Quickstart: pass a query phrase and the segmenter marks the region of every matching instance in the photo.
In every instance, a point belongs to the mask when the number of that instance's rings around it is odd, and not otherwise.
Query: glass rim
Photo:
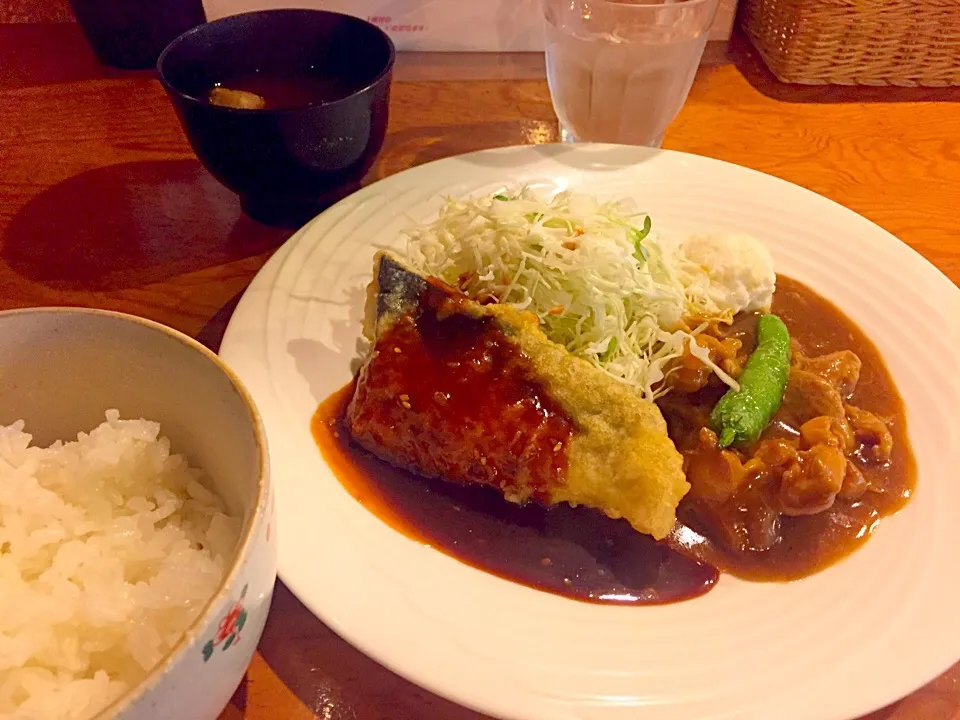
[[[620,8],[631,8],[639,10],[646,10],[681,9],[685,7],[698,6],[708,4],[715,4],[719,5],[720,0],[602,0],[584,0],[587,4],[592,3]],[[556,0],[546,0],[547,5],[558,1]]]

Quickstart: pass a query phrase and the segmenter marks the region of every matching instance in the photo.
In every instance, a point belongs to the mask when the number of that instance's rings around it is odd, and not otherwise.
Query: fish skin
[[[377,282],[378,289],[377,296],[377,316],[378,320],[386,316],[393,316],[406,313],[416,306],[422,293],[428,286],[427,280],[405,266],[389,255],[384,255],[379,264]]]

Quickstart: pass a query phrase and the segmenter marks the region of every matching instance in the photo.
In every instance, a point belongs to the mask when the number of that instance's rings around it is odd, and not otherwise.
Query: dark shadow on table
[[[195,339],[213,352],[218,353],[227,326],[246,289],[236,294],[223,306],[213,316],[196,335]]]
[[[291,231],[263,226],[242,214],[236,196],[218,184],[195,160],[129,162],[82,172],[44,191],[24,205],[14,217],[2,239],[0,254],[12,270],[32,281],[54,289],[104,291],[136,287],[254,256],[279,246],[289,236]]]
[[[741,31],[736,29],[726,50],[728,57],[753,87],[764,95],[778,101],[792,103],[859,103],[880,102],[884,103],[903,102],[960,102],[960,87],[937,88],[878,86],[801,85],[780,82],[764,63],[757,51]]]
[[[24,23],[0,24],[0,89],[15,89],[104,78],[133,77],[153,77],[152,71],[124,71],[106,67],[99,63],[77,23]]]
[[[230,700],[229,703],[243,714],[245,713],[247,701],[249,680],[247,674],[244,674],[239,685]]]
[[[445,700],[404,680],[356,650],[315,617],[281,582],[277,583],[271,611],[258,649],[265,661],[290,690],[319,718],[330,720],[485,720],[486,717]]]

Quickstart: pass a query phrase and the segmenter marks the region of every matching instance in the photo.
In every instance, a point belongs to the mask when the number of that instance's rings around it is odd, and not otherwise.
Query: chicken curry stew
[[[674,442],[684,457],[685,474],[692,487],[678,508],[678,525],[668,542],[677,548],[722,570],[748,579],[783,580],[806,576],[846,555],[863,542],[881,517],[897,511],[909,498],[915,484],[915,466],[906,431],[904,405],[877,349],[841,311],[802,284],[780,275],[772,309],[790,329],[792,348],[790,373],[781,406],[756,442],[745,448],[720,450],[709,415],[725,389],[689,357],[668,380],[673,389],[658,402]],[[736,378],[755,343],[757,316],[743,313],[730,325],[714,324],[705,339],[714,361]]]

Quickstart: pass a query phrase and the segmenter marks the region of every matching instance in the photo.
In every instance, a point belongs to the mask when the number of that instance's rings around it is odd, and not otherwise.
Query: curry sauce
[[[733,514],[756,514],[763,499],[733,503],[719,511],[705,512],[692,491],[678,507],[679,524],[670,541],[672,545],[731,574],[754,580],[789,580],[809,575],[841,559],[865,542],[881,518],[904,507],[916,483],[916,468],[907,433],[905,407],[878,350],[860,329],[833,304],[797,281],[779,275],[772,309],[788,326],[797,351],[813,358],[849,350],[860,359],[859,379],[844,402],[845,410],[874,416],[883,422],[893,443],[889,456],[878,461],[862,446],[850,454],[868,489],[853,500],[838,496],[827,509],[801,516],[779,515],[770,529],[772,542],[763,550],[732,546],[718,526],[735,522]],[[700,411],[705,418],[719,395],[716,388],[708,388],[689,397],[667,395],[660,404],[679,450],[689,454],[697,423],[683,422],[680,415],[701,403]],[[806,400],[801,392],[798,398],[786,397],[780,411],[761,438],[795,444],[801,432],[795,404]],[[738,338],[747,351],[754,345],[754,317],[737,317],[729,335]],[[818,406],[811,416],[824,411]]]

